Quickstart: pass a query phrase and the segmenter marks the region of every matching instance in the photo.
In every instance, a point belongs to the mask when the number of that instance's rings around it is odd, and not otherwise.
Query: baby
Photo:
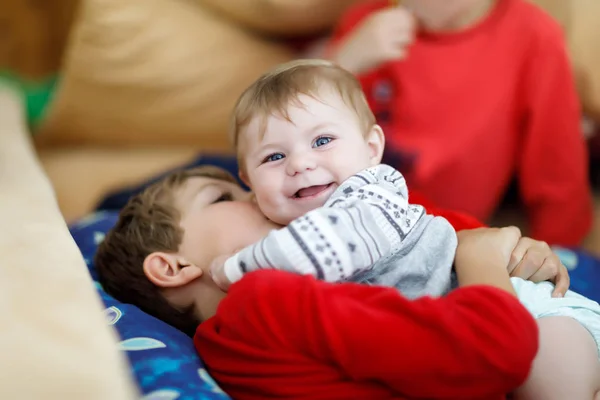
[[[394,286],[410,299],[426,295],[439,296],[454,288],[451,271],[456,249],[456,233],[444,218],[428,216],[423,207],[409,204],[405,181],[398,171],[380,163],[384,147],[384,137],[365,100],[360,85],[350,73],[325,61],[296,61],[282,66],[263,76],[242,94],[235,108],[231,129],[240,167],[240,177],[254,191],[259,208],[271,220],[287,227],[271,232],[267,237],[232,256],[224,256],[214,261],[212,271],[215,282],[223,288],[238,280],[247,272],[263,268],[278,268],[315,276],[328,281],[345,281]],[[574,398],[592,399],[600,388],[600,363],[597,358],[600,339],[600,305],[569,291],[563,299],[551,298],[552,285],[531,283],[514,278],[513,283],[520,299],[539,321],[542,343],[531,377],[519,393],[525,398],[554,399]],[[585,339],[578,343],[579,354],[559,355],[554,346],[570,336],[576,337],[582,332]]]

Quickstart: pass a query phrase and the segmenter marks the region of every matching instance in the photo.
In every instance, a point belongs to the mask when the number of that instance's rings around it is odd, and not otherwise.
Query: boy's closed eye
[[[228,192],[225,192],[218,197],[218,198],[213,201],[213,204],[216,203],[227,201],[231,201],[233,200],[233,196],[232,193]]]

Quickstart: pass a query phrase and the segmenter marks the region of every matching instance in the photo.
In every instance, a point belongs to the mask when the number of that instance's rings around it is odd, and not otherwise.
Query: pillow
[[[596,121],[600,123],[600,47],[597,42],[600,35],[600,26],[597,22],[600,11],[600,2],[596,0],[531,0],[550,13],[563,27],[569,47],[574,68],[579,92],[585,113]]]
[[[224,400],[229,398],[218,386],[210,376],[196,352],[191,338],[178,330],[130,305],[121,303],[104,292],[99,284],[95,285],[106,308],[104,312],[107,323],[115,327],[120,337],[118,347],[127,354],[136,381],[146,400],[202,399],[209,400]],[[103,239],[106,232],[117,222],[117,212],[99,212],[88,217],[71,226],[70,232],[83,254],[93,279],[97,282],[97,275],[93,263],[93,259],[97,246]]]
[[[60,81],[39,133],[39,143],[128,145],[139,143],[161,145],[193,145],[217,150],[229,147],[226,135],[228,116],[239,94],[262,73],[274,66],[292,59],[294,54],[284,45],[254,34],[230,21],[227,17],[203,6],[200,1],[168,0],[82,0],[65,55]]]
[[[300,1],[296,0],[202,0],[202,3],[226,15],[233,20],[249,28],[265,33],[285,36],[298,35],[313,35],[334,27],[341,15],[351,6],[363,0],[304,0]]]

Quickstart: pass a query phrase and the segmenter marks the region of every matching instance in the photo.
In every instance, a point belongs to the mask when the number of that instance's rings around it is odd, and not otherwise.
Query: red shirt
[[[412,301],[403,298],[396,289],[348,283],[333,284],[315,280],[311,277],[272,270],[262,270],[249,274],[232,286],[228,295],[219,305],[216,316],[199,325],[194,340],[197,350],[207,364],[210,373],[227,393],[239,400],[261,400],[272,398],[319,400],[371,400],[420,398],[498,400],[525,381],[537,351],[537,324],[516,299],[498,288],[475,286],[458,289],[441,299],[423,298]]]
[[[482,220],[489,218],[496,208],[513,176],[518,176],[522,198],[527,207],[532,237],[554,244],[578,245],[591,226],[592,206],[587,174],[587,155],[580,127],[580,109],[562,33],[558,25],[539,8],[522,0],[497,0],[496,6],[485,19],[472,28],[456,33],[444,34],[420,33],[404,61],[392,62],[360,78],[371,106],[386,134],[388,150],[397,154],[395,166],[405,174],[410,188],[421,191],[437,205],[466,212]],[[350,10],[342,20],[334,37],[337,44],[372,12],[388,5],[389,1],[368,1]]]

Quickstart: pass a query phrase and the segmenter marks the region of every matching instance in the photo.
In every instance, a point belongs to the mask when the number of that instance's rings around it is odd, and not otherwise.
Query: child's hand
[[[551,249],[546,242],[539,241],[526,237],[522,237],[513,251],[508,266],[508,271],[511,277],[517,277],[535,282],[550,281],[554,283],[555,289],[552,294],[552,297],[563,297],[570,285],[570,278],[567,270],[558,257]]]
[[[471,285],[490,285],[496,287],[516,296],[515,292],[508,275],[506,267],[510,261],[511,254],[515,248],[521,236],[520,230],[514,226],[505,228],[483,228],[461,231],[457,232],[458,244],[455,260],[455,264],[459,285],[463,287]]]
[[[384,9],[369,16],[345,41],[341,43],[332,60],[354,74],[360,74],[377,67],[386,62],[405,58],[408,52],[406,47],[414,41],[416,23],[411,13],[403,7],[394,7]]]
[[[504,228],[481,228],[464,230],[457,232],[458,242],[458,246],[456,254],[456,264],[459,264],[472,266],[486,264],[504,267],[510,263],[511,256],[521,237],[521,233],[519,229],[515,227],[508,227]]]
[[[216,257],[211,263],[210,268],[210,274],[212,278],[215,283],[220,289],[227,292],[232,283],[230,282],[225,273],[225,261],[231,256],[227,255]]]

